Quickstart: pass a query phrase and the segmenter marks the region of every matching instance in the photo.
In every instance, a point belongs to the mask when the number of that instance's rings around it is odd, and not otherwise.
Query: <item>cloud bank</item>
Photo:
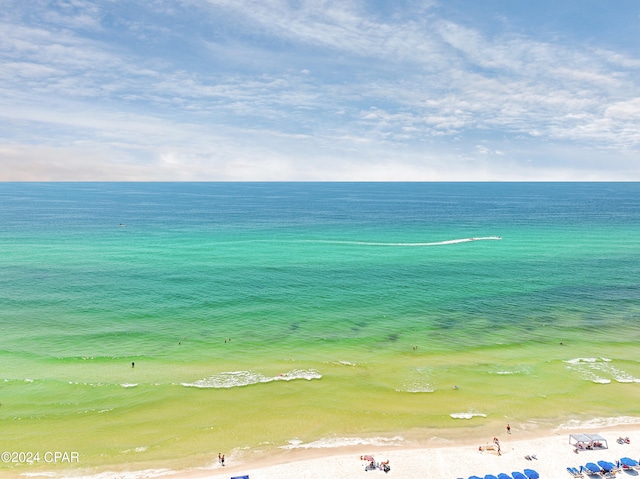
[[[111,181],[411,181],[640,180],[640,67],[639,42],[628,43],[640,20],[640,7],[634,2],[620,2],[616,14],[594,4],[576,20],[567,4],[539,3],[549,17],[537,15],[500,1],[487,2],[481,11],[474,2],[363,1],[199,0],[133,2],[68,0],[27,2],[3,0],[0,21],[0,181],[106,180]],[[577,20],[601,26],[585,32]]]

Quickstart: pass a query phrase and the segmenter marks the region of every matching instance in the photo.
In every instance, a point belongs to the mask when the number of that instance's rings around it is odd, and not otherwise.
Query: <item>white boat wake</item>
[[[376,246],[412,247],[418,247],[437,246],[455,244],[479,241],[493,241],[503,239],[499,236],[488,236],[484,237],[474,237],[459,239],[455,239],[436,242],[403,243],[379,242],[353,241],[325,240],[309,240],[305,242],[333,244]]]

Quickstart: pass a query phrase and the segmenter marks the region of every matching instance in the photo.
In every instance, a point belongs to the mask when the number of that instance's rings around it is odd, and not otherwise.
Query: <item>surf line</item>
[[[380,242],[351,241],[329,240],[308,240],[304,242],[352,245],[377,246],[411,247],[416,247],[437,246],[455,244],[479,241],[493,241],[503,239],[499,236],[489,236],[485,237],[475,237],[459,239],[448,240],[436,242],[412,243],[402,243]]]

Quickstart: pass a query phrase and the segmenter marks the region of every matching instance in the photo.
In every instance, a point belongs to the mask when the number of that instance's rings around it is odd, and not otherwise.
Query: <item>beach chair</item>
[[[567,471],[574,477],[577,478],[584,477],[584,476],[580,470],[574,467],[566,467]]]
[[[638,461],[635,460],[627,457],[622,457],[619,462],[622,464],[622,468],[626,470],[633,469],[638,469],[639,465]]]
[[[602,470],[599,466],[594,463],[590,462],[585,464],[584,468],[585,472],[589,475],[601,476],[603,471]]]
[[[615,470],[616,468],[615,464],[612,463],[608,461],[601,460],[596,463],[600,466],[604,472],[609,473]]]

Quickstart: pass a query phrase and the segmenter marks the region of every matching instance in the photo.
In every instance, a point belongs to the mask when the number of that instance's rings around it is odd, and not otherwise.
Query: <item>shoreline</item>
[[[336,447],[314,447],[284,450],[280,453],[268,455],[263,451],[244,451],[240,458],[234,452],[227,454],[224,468],[218,462],[217,451],[211,451],[210,466],[170,470],[158,464],[145,464],[146,469],[133,469],[143,464],[132,463],[91,470],[81,468],[51,471],[30,471],[24,470],[0,471],[1,478],[45,477],[67,479],[150,479],[154,478],[185,479],[217,479],[248,475],[250,479],[279,479],[289,477],[300,479],[339,479],[389,477],[408,479],[419,478],[466,479],[473,474],[482,477],[487,474],[523,472],[525,468],[536,470],[542,479],[568,477],[567,468],[584,466],[588,462],[606,461],[615,462],[624,456],[640,461],[640,417],[621,417],[618,423],[613,423],[613,418],[572,425],[559,425],[554,429],[532,430],[527,423],[510,422],[511,434],[507,433],[506,428],[494,434],[486,427],[472,435],[455,439],[434,436],[421,443],[397,445],[344,445]],[[569,434],[599,434],[608,442],[608,449],[575,451],[569,440]],[[368,462],[360,459],[363,455],[372,455],[377,462],[389,461],[390,472],[385,474],[382,470],[365,471]],[[479,451],[479,447],[492,444],[494,436],[499,438],[501,455],[494,450]],[[630,443],[618,444],[617,437],[630,437]],[[623,477],[631,477],[639,475],[623,473]]]
[[[472,475],[499,474],[504,472],[510,475],[514,471],[522,471],[526,468],[533,469],[540,473],[541,478],[556,478],[569,477],[566,467],[579,467],[587,463],[602,460],[614,462],[625,456],[640,461],[640,424],[629,424],[604,427],[580,427],[573,429],[560,429],[537,434],[519,430],[517,426],[511,425],[511,435],[504,430],[500,435],[501,455],[494,451],[479,451],[478,447],[492,444],[492,437],[487,437],[485,442],[472,439],[446,444],[414,447],[350,446],[324,450],[298,451],[287,458],[277,457],[254,464],[229,464],[222,468],[216,463],[213,470],[186,471],[166,476],[174,478],[205,479],[249,475],[250,479],[273,479],[287,477],[314,479],[326,478],[343,479],[362,477],[394,477],[406,479],[430,477],[446,479],[467,478]],[[607,440],[608,448],[575,452],[569,441],[569,434],[596,433],[601,435]],[[365,471],[366,461],[359,460],[362,455],[371,455],[378,461],[389,461],[391,469],[388,475],[379,470]],[[630,437],[630,444],[618,444],[617,437]],[[537,458],[525,459],[532,455]]]

